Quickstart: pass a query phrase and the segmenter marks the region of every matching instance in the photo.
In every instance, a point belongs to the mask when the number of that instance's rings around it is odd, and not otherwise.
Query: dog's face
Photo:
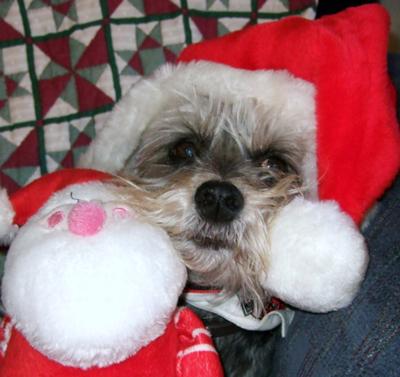
[[[176,247],[190,271],[190,279],[200,285],[220,287],[228,294],[237,293],[245,300],[261,302],[266,298],[258,282],[261,271],[266,269],[268,262],[266,255],[268,244],[269,225],[277,211],[294,196],[302,192],[303,184],[300,169],[305,153],[303,134],[283,132],[276,114],[254,100],[232,103],[206,95],[194,93],[190,96],[178,96],[154,119],[141,136],[140,146],[128,161],[122,173],[155,194],[160,203],[159,218],[174,240]]]

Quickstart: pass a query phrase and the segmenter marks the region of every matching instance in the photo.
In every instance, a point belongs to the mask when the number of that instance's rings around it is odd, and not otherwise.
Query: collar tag
[[[241,301],[241,306],[243,313],[244,316],[248,316],[253,314],[254,310],[254,305],[253,301],[245,301],[247,302]]]

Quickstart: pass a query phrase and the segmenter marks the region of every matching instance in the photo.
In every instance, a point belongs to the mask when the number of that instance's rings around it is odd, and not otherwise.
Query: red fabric
[[[189,46],[181,54],[179,61],[208,60],[250,70],[263,69],[287,69],[296,76],[314,83],[317,89],[317,151],[319,190],[319,199],[335,199],[341,206],[357,223],[361,221],[365,212],[390,184],[399,169],[400,163],[400,137],[396,118],[394,93],[386,71],[387,43],[389,28],[389,18],[383,7],[375,4],[354,8],[350,8],[343,12],[312,21],[297,17],[290,17],[280,21],[253,26],[217,39]]]
[[[54,193],[70,185],[92,181],[110,179],[112,176],[106,173],[88,169],[66,169],[46,175],[40,178],[19,190],[10,196],[10,199],[16,214],[13,223],[20,226],[26,223],[27,220],[39,210],[50,197]]]
[[[223,373],[219,357],[214,347],[210,333],[205,329],[203,324],[199,318],[190,310],[186,308],[179,311],[175,318],[175,323],[180,335],[179,350],[177,354],[177,377],[223,377]]]
[[[218,356],[213,347],[211,338],[205,332],[203,324],[193,312],[186,308],[178,312],[178,313],[168,326],[164,334],[142,349],[136,354],[123,362],[103,368],[92,368],[85,370],[64,366],[49,359],[31,347],[19,331],[14,328],[10,339],[4,339],[4,336],[0,336],[0,377],[145,377],[224,377]],[[196,346],[206,346],[210,349],[197,350],[191,347]],[[3,322],[2,333],[7,332],[7,322]],[[188,349],[187,355],[181,353]]]

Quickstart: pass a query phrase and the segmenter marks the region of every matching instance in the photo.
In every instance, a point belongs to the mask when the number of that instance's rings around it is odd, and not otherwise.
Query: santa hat
[[[395,107],[395,94],[387,73],[387,45],[390,19],[382,6],[374,4],[349,9],[337,14],[312,21],[297,17],[292,17],[276,22],[251,27],[215,40],[208,41],[187,47],[180,56],[180,61],[207,60],[249,70],[272,69],[286,69],[296,76],[314,84],[316,89],[316,117],[317,121],[316,140],[319,199],[334,199],[358,223],[362,220],[365,212],[390,184],[400,167],[400,139]]]
[[[297,17],[290,17],[280,21],[253,26],[217,39],[204,42],[187,47],[180,56],[180,62],[189,64],[176,67],[163,67],[151,79],[141,81],[118,103],[107,124],[98,135],[81,161],[81,165],[114,172],[120,170],[139,144],[141,135],[160,109],[168,104],[169,96],[190,86],[204,88],[212,94],[224,96],[229,92],[234,101],[247,97],[255,97],[264,101],[279,100],[278,92],[274,92],[273,83],[287,85],[284,102],[287,110],[287,123],[291,122],[309,133],[309,150],[315,154],[306,159],[303,169],[310,188],[315,189],[318,199],[334,199],[359,225],[366,211],[390,184],[399,169],[400,159],[400,139],[395,110],[395,95],[387,74],[386,65],[386,51],[389,28],[389,18],[384,8],[378,5],[366,5],[313,21]],[[201,60],[222,64],[239,69],[221,69],[218,64],[192,63]],[[293,77],[285,78],[283,73],[275,70],[287,70]],[[246,75],[245,70],[257,71]],[[116,156],[110,161],[109,155]]]
[[[41,208],[54,193],[70,185],[93,181],[102,181],[113,177],[109,174],[89,169],[65,169],[47,175],[36,180],[14,193],[9,197],[5,189],[0,189],[0,240],[4,243],[9,243],[18,227],[24,225],[28,220],[32,216]]]
[[[266,122],[287,129],[287,135],[303,135],[307,152],[300,168],[309,190],[306,199],[299,197],[292,201],[274,217],[270,231],[270,250],[266,250],[270,264],[260,280],[266,291],[287,303],[306,310],[322,312],[339,309],[349,304],[355,296],[363,279],[369,261],[364,241],[355,224],[359,225],[368,209],[382,194],[397,174],[400,164],[400,138],[395,109],[395,93],[387,75],[387,43],[389,28],[389,17],[381,5],[366,5],[316,20],[291,17],[275,22],[256,25],[220,38],[187,47],[180,56],[180,64],[163,66],[150,78],[140,80],[116,105],[107,123],[98,134],[81,161],[80,165],[115,172],[122,168],[140,145],[142,135],[162,111],[179,98],[191,97],[194,92],[234,104],[252,100],[268,109]]]

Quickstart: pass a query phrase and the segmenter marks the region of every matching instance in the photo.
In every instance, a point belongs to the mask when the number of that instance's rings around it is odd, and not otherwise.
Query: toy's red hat
[[[9,198],[5,190],[0,190],[0,239],[4,239],[5,243],[14,232],[15,226],[22,226],[29,218],[35,214],[50,197],[54,193],[70,185],[92,181],[105,180],[113,177],[109,174],[89,169],[65,169],[47,175],[36,180],[14,193]]]
[[[395,110],[395,95],[387,74],[386,62],[389,18],[384,8],[378,5],[365,5],[313,21],[297,17],[292,17],[276,22],[253,26],[217,39],[204,42],[187,47],[180,56],[180,61],[207,60],[249,70],[274,69],[286,69],[297,77],[312,82],[316,86],[317,156],[319,199],[334,199],[357,223],[361,221],[366,211],[390,184],[399,169],[400,159],[400,139]]]

